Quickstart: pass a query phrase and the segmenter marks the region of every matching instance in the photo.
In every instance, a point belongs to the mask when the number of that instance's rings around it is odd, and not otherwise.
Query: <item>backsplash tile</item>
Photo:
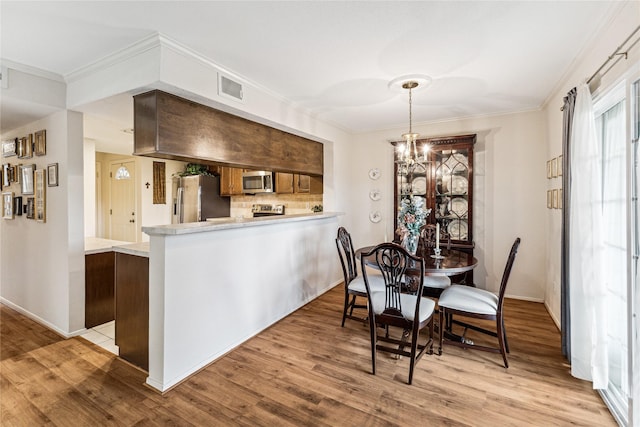
[[[320,194],[261,194],[257,195],[232,196],[230,206],[230,216],[235,217],[242,216],[248,218],[252,217],[251,208],[252,204],[269,204],[273,205],[280,204],[285,205],[285,214],[291,214],[312,213],[312,206],[323,204],[323,196]]]

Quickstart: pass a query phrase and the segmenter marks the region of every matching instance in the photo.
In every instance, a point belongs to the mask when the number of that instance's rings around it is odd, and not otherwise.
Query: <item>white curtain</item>
[[[570,277],[571,353],[571,370],[573,376],[586,380],[593,381],[593,389],[606,389],[608,384],[607,335],[607,320],[606,309],[607,287],[603,270],[604,249],[603,238],[601,157],[596,130],[592,99],[588,86],[584,82],[578,89],[573,121],[571,141],[571,193]]]

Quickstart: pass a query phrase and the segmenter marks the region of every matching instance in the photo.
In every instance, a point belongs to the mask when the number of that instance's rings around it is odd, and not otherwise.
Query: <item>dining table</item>
[[[432,276],[436,275],[443,276],[455,276],[471,270],[477,266],[478,260],[471,254],[461,251],[453,249],[441,248],[440,253],[441,258],[436,258],[434,252],[434,248],[427,248],[420,246],[416,254],[424,260],[425,276]],[[375,245],[358,248],[355,253],[357,259],[360,259],[362,254],[370,252],[375,246]],[[372,260],[366,263],[374,268],[376,263]]]

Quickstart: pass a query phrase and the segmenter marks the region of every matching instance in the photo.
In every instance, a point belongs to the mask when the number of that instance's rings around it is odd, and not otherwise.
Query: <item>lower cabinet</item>
[[[148,371],[149,310],[149,258],[121,253],[116,253],[115,261],[116,305],[115,341],[119,348],[119,354],[121,358],[143,369]]]
[[[85,255],[85,326],[87,329],[115,320],[115,297],[114,286],[115,264],[115,253],[112,251],[107,252]]]

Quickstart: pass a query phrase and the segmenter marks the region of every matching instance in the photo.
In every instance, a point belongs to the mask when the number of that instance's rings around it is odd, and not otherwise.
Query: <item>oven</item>
[[[254,203],[251,210],[254,218],[257,217],[274,216],[285,215],[285,209],[284,205],[255,204]]]

